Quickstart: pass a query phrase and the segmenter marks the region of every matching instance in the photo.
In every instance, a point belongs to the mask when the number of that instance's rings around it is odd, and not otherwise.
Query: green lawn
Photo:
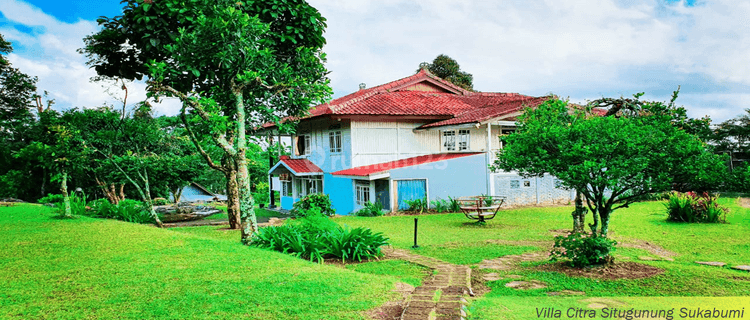
[[[658,257],[643,249],[620,247],[614,252],[620,260],[636,261],[665,269],[664,273],[650,278],[633,280],[597,280],[538,270],[536,266],[549,262],[526,263],[518,270],[497,272],[502,276],[510,274],[521,276],[520,280],[538,280],[547,284],[548,288],[524,291],[506,288],[504,284],[518,279],[503,279],[486,283],[492,290],[482,297],[475,299],[471,306],[472,319],[537,319],[536,308],[553,307],[564,311],[572,307],[584,308],[593,303],[590,299],[608,301],[605,305],[630,308],[676,307],[674,319],[680,319],[679,308],[700,305],[707,307],[750,305],[750,273],[723,268],[698,265],[694,261],[719,261],[734,265],[750,265],[750,210],[737,206],[736,199],[723,198],[719,201],[731,209],[727,224],[687,224],[666,222],[663,206],[660,202],[639,203],[615,212],[610,225],[610,237],[624,244],[648,243],[657,245],[676,254],[673,261],[640,261],[639,256]],[[481,260],[533,251],[549,251],[554,235],[550,230],[572,228],[571,207],[528,208],[503,211],[484,226],[473,224],[461,214],[451,214],[419,216],[418,249],[413,249],[414,216],[397,216],[377,218],[346,217],[337,219],[339,223],[354,226],[367,226],[390,237],[394,246],[454,263],[476,266]],[[549,297],[547,292],[563,290],[585,291],[585,297]],[[746,310],[745,318],[750,320],[750,310]],[[476,273],[493,272],[475,269]],[[735,297],[725,299],[705,297]]]
[[[71,220],[54,220],[52,209],[39,206],[0,207],[0,319],[72,319],[89,318],[112,319],[185,319],[189,318],[224,319],[363,319],[363,311],[373,308],[394,297],[390,291],[399,277],[376,275],[307,262],[287,255],[247,247],[239,244],[239,234],[208,228],[194,228],[187,230],[158,229],[151,226],[82,217]]]
[[[158,229],[150,226],[82,217],[72,220],[55,220],[52,208],[24,205],[13,207],[0,207],[0,318],[48,318],[52,319],[95,318],[136,318],[363,319],[363,312],[396,297],[391,291],[397,281],[419,286],[430,270],[401,261],[386,260],[339,266],[318,265],[282,254],[241,246],[238,231],[212,227]],[[538,266],[547,262],[526,263],[520,269],[497,272],[502,276],[513,274],[524,280],[538,280],[547,284],[549,288],[524,291],[505,288],[510,279],[486,282],[491,292],[471,300],[470,319],[537,319],[540,308],[553,308],[565,312],[571,308],[592,309],[592,303],[614,308],[673,309],[674,319],[680,319],[680,308],[698,307],[715,308],[750,305],[750,273],[723,268],[696,265],[693,261],[721,261],[731,265],[750,264],[750,210],[738,207],[734,198],[721,198],[721,202],[731,208],[727,224],[683,224],[667,222],[660,202],[640,203],[616,212],[610,225],[611,237],[621,243],[615,254],[621,260],[637,261],[664,269],[664,273],[650,278],[633,280],[595,280],[539,270]],[[524,253],[548,251],[554,235],[550,230],[571,228],[571,207],[507,209],[483,227],[471,222],[461,214],[442,214],[419,216],[418,249],[413,249],[414,216],[358,217],[336,218],[336,222],[354,227],[365,226],[389,236],[393,246],[454,263],[472,266],[476,275],[486,271],[475,268],[483,260]],[[675,253],[674,261],[639,261],[640,256],[656,256],[645,250],[625,246],[647,242]],[[584,290],[585,297],[548,297],[547,291]],[[750,320],[750,309],[743,316]]]

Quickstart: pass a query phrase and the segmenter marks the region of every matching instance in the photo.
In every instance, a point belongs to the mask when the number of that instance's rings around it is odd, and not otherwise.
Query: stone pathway
[[[185,227],[206,226],[212,226],[229,225],[229,221],[222,219],[204,219],[200,220],[188,221],[182,222],[168,223],[164,223],[165,228]],[[283,224],[283,218],[270,217],[257,217],[257,221],[260,228],[261,227],[270,226]]]
[[[708,261],[695,261],[696,264],[719,267],[723,267],[727,266],[727,263],[722,262]],[[750,265],[737,265],[729,267],[732,269],[742,271],[746,271],[750,272]]]
[[[455,265],[433,258],[416,255],[406,250],[396,249],[384,250],[385,257],[404,260],[433,269],[437,273],[429,280],[424,282],[421,286],[416,288],[408,299],[401,317],[402,320],[426,320],[430,319],[441,320],[461,320],[466,317],[465,308],[467,301],[464,296],[471,293],[471,269],[466,266]]]

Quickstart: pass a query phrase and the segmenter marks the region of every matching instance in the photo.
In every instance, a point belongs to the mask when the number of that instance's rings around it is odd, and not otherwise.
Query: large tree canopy
[[[460,66],[456,60],[444,54],[440,54],[430,63],[423,63],[419,68],[427,68],[432,74],[467,90],[473,90],[473,75],[464,71],[460,70]]]
[[[614,116],[601,116],[591,113],[591,108],[573,108],[565,101],[552,98],[535,109],[528,109],[520,118],[517,132],[506,137],[507,147],[499,152],[494,168],[509,171],[517,170],[521,174],[527,176],[538,176],[550,174],[558,178],[564,186],[574,189],[584,195],[588,208],[594,213],[595,223],[591,225],[593,233],[597,233],[599,217],[602,223],[599,233],[606,237],[611,213],[619,208],[626,207],[640,196],[650,193],[670,190],[675,182],[706,185],[709,180],[716,179],[725,168],[721,159],[708,151],[707,145],[675,124],[674,112],[663,112],[674,108],[659,102],[639,102],[637,113]]]

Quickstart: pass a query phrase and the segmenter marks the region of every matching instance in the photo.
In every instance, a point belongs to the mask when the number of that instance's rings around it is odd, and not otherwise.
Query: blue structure
[[[217,194],[213,193],[204,187],[197,183],[193,182],[183,188],[180,198],[180,202],[201,202],[222,201],[226,201],[227,199],[226,195]],[[174,201],[174,195],[172,195],[172,201]]]

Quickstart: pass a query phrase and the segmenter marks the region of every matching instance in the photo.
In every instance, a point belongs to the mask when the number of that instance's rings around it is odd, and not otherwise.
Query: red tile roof
[[[306,159],[290,159],[289,156],[280,156],[280,162],[295,174],[306,173],[324,173],[321,169],[310,161]]]
[[[469,123],[480,122],[518,111],[527,106],[535,106],[550,97],[534,97],[513,93],[497,93],[471,92],[452,84],[433,75],[425,69],[411,76],[371,88],[363,89],[327,103],[319,105],[312,109],[308,118],[330,115],[354,115],[441,116],[447,119],[438,123],[427,124],[422,128]],[[272,128],[273,124],[268,124],[263,126]]]
[[[425,155],[388,162],[356,167],[339,171],[333,172],[332,175],[351,176],[362,176],[364,177],[373,174],[386,172],[392,169],[419,165],[428,163],[474,155],[481,154],[477,152],[472,152],[470,153],[448,153]]]

